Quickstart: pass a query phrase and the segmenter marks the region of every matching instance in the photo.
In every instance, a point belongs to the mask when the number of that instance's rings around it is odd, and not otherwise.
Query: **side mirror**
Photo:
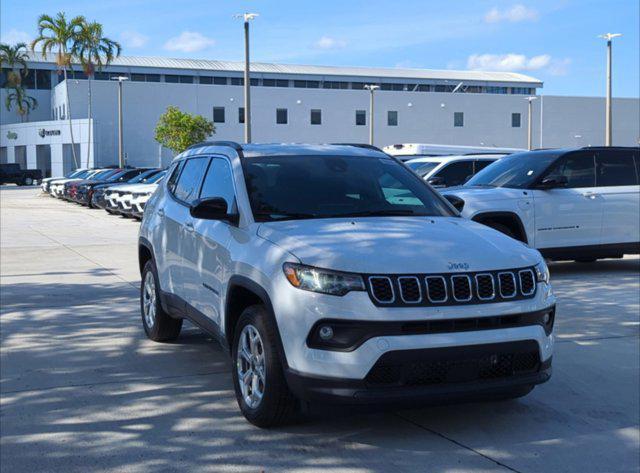
[[[442,177],[436,176],[428,179],[427,182],[431,185],[435,187],[444,187],[446,186],[446,182],[444,178]]]
[[[465,202],[464,200],[458,197],[453,195],[447,194],[448,195],[444,195],[444,198],[448,200],[453,206],[457,210],[460,212],[463,210]]]
[[[568,180],[565,175],[555,176],[556,177],[549,176],[543,179],[537,187],[540,189],[549,189],[566,187],[568,184]]]
[[[192,217],[200,219],[213,220],[223,220],[235,224],[239,222],[239,214],[228,214],[228,208],[225,199],[218,197],[213,197],[196,200],[190,207],[190,213]]]

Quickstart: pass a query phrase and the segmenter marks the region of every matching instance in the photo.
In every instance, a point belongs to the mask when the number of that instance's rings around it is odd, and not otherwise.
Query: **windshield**
[[[384,216],[452,216],[453,214],[443,200],[408,169],[394,160],[386,158],[351,156],[265,156],[253,158],[243,158],[242,164],[253,213],[256,221],[270,221],[291,219]]]
[[[104,170],[99,172],[95,174],[90,177],[90,180],[100,180],[105,179],[109,176],[116,172],[120,172],[118,170],[110,169],[108,170]]]
[[[497,161],[488,166],[474,176],[464,184],[465,187],[476,186],[502,187],[517,188],[526,188],[535,182],[543,171],[559,156],[559,152],[547,151],[535,151],[512,154]]]
[[[439,162],[406,162],[405,164],[421,177],[425,178],[424,177],[437,166],[441,163]]]
[[[165,175],[167,171],[163,170],[155,174],[145,181],[146,184],[150,184],[159,182]]]
[[[159,170],[157,169],[152,169],[141,173],[126,182],[131,184],[138,183],[147,183],[149,178],[153,177],[153,176],[159,172]]]

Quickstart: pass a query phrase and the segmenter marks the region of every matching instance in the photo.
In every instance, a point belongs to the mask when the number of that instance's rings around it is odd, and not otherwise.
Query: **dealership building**
[[[252,135],[254,142],[367,142],[369,135],[369,91],[364,89],[365,84],[376,84],[373,124],[376,145],[413,142],[476,146],[527,147],[528,98],[534,96],[532,112],[533,147],[548,147],[602,145],[604,140],[604,97],[544,96],[542,81],[519,73],[385,68],[341,67],[253,63],[251,67]],[[67,100],[64,81],[52,59],[35,55],[28,63],[30,71],[22,84],[39,105],[23,124],[14,109],[7,111],[3,105],[0,121],[0,162],[18,162],[24,167],[42,169],[45,175],[59,175],[75,167],[71,145],[72,130],[80,167],[117,164],[118,155],[118,81],[113,78],[123,77],[123,143],[127,164],[137,166],[166,165],[172,157],[170,150],[162,149],[154,139],[154,129],[160,115],[170,106],[207,117],[215,123],[214,139],[242,141],[244,121],[243,94],[243,62],[148,57],[120,57],[98,73],[91,83],[92,121],[89,117],[88,83],[78,64],[69,75]],[[636,98],[613,99],[613,143],[619,145],[637,145],[640,138],[640,101]],[[4,69],[1,78],[0,101],[4,104],[7,93]]]

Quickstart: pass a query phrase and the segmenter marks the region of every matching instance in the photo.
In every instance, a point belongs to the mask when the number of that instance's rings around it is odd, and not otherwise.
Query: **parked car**
[[[593,261],[599,258],[621,257],[625,254],[636,254],[640,252],[640,225],[637,212],[640,207],[640,189],[638,177],[640,162],[638,147],[587,147],[575,149],[541,150],[510,155],[489,166],[469,180],[464,186],[443,192],[465,217],[492,227],[537,249],[546,257],[555,260]]]
[[[128,182],[131,179],[138,176],[142,173],[148,170],[148,168],[132,168],[130,169],[121,169],[107,177],[102,179],[91,180],[86,182],[81,182],[77,184],[77,190],[74,197],[74,201],[86,206],[92,207],[92,199],[94,191],[97,186],[108,185]]]
[[[105,194],[106,205],[105,210],[112,214],[118,214],[127,217],[133,217],[137,216],[134,211],[132,205],[132,200],[135,194],[152,194],[155,190],[158,184],[167,172],[163,170],[149,179],[146,183],[142,183],[123,186],[111,189]]]
[[[447,145],[424,143],[401,143],[386,146],[382,149],[386,153],[393,156],[402,161],[406,161],[422,156],[446,156],[476,154],[508,154],[525,151],[524,149],[518,148],[508,148],[479,146]]]
[[[106,168],[108,169],[103,169],[83,179],[76,179],[70,180],[64,183],[62,194],[62,198],[69,201],[74,201],[80,185],[90,182],[95,181],[101,182],[110,177],[122,171],[122,169],[116,168]]]
[[[472,155],[465,155],[434,157],[423,157],[415,158],[405,162],[408,167],[434,187],[441,188],[462,185],[471,177],[484,168],[498,159],[504,156],[504,154],[481,155],[476,154]]]
[[[149,182],[157,174],[163,170],[156,168],[148,169],[125,182],[113,183],[106,183],[95,185],[93,191],[90,207],[105,209],[107,205],[106,194],[107,191],[115,189],[122,186],[136,184],[143,184]]]
[[[0,165],[0,184],[12,183],[21,186],[29,186],[36,183],[42,179],[42,172],[40,169],[22,170],[19,163],[5,163]]]
[[[195,145],[175,158],[164,180],[146,204],[139,235],[139,262],[142,278],[140,302],[143,329],[151,340],[166,341],[178,338],[185,317],[218,338],[231,353],[233,382],[240,411],[253,424],[264,427],[285,423],[296,410],[298,399],[352,403],[406,402],[410,400],[453,399],[471,394],[498,399],[523,396],[550,377],[555,306],[548,270],[539,252],[488,227],[460,217],[449,203],[406,167],[379,150],[368,147],[324,145],[240,145],[228,142]]]
[[[45,178],[41,180],[41,188],[44,193],[49,193],[50,186],[52,182],[62,179],[69,179],[81,176],[84,173],[88,172],[88,169],[84,168],[79,168],[72,171],[63,176]]]
[[[100,172],[106,171],[103,169],[89,169],[73,176],[73,177],[57,179],[53,180],[49,182],[49,192],[52,197],[63,198],[65,184],[69,182],[74,181],[85,179],[90,177]]]

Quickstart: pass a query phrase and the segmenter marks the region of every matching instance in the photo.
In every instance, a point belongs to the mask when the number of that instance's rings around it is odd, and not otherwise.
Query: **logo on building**
[[[61,131],[59,130],[50,130],[40,129],[38,133],[40,137],[44,138],[46,136],[57,136],[61,134]]]
[[[7,139],[14,140],[16,140],[18,138],[18,134],[14,132],[8,131],[6,137],[7,135]]]

